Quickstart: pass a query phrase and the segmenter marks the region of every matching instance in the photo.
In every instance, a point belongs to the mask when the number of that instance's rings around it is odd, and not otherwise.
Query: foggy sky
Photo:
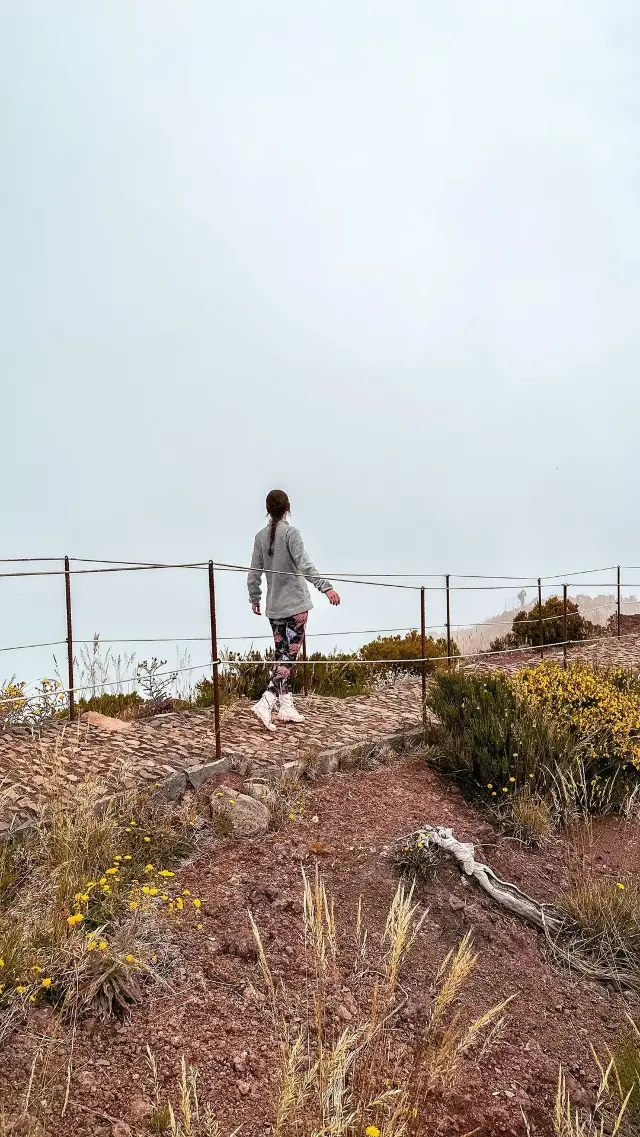
[[[286,488],[310,552],[322,571],[541,574],[640,562],[637,523],[640,335],[638,331],[640,12],[631,0],[446,1],[153,0],[0,0],[0,372],[2,376],[2,557],[71,555],[146,560],[247,560],[270,487]],[[75,578],[74,619],[77,636],[207,635],[208,617],[204,573]],[[0,582],[1,645],[64,637],[63,584],[54,579]],[[318,596],[312,631],[416,624],[416,594],[346,586],[339,612]],[[224,577],[218,586],[222,635],[267,631],[249,612],[244,577]],[[470,620],[502,610],[504,593],[457,595],[457,617]],[[0,656],[0,679],[16,671],[31,677],[41,658]],[[430,616],[442,619],[442,604],[428,600]]]

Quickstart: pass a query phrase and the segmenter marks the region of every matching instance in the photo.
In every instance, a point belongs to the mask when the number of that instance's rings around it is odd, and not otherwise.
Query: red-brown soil
[[[610,822],[595,829],[591,845],[559,843],[534,853],[503,837],[421,761],[409,760],[368,772],[335,776],[310,791],[303,817],[262,840],[214,844],[181,872],[182,885],[202,898],[202,931],[190,924],[179,928],[182,956],[174,970],[172,994],[154,987],[147,1003],[134,1010],[129,1022],[113,1025],[86,1019],[77,1026],[69,1102],[64,1120],[60,1120],[69,1052],[68,1043],[50,1051],[44,1092],[47,1137],[121,1136],[129,1131],[118,1120],[142,1131],[149,1085],[145,1064],[145,1046],[151,1045],[166,1089],[174,1083],[182,1054],[199,1070],[200,1100],[213,1102],[225,1134],[241,1123],[247,1137],[268,1133],[274,1088],[275,1050],[269,1012],[254,995],[262,989],[247,917],[250,907],[260,928],[275,976],[299,993],[304,983],[302,922],[300,917],[301,867],[319,862],[328,890],[335,896],[341,927],[351,932],[360,895],[370,928],[380,933],[398,877],[384,851],[398,836],[423,823],[450,825],[458,838],[475,841],[480,858],[540,900],[553,900],[585,857],[592,870],[612,875],[640,870],[640,842],[637,827]],[[430,911],[401,978],[408,999],[398,1029],[409,1033],[419,1019],[439,962],[470,928],[480,957],[460,1004],[469,1018],[515,993],[504,1032],[486,1054],[467,1063],[457,1090],[424,1121],[424,1133],[457,1137],[473,1129],[481,1136],[524,1133],[523,1110],[536,1134],[549,1135],[559,1064],[565,1068],[576,1105],[591,1100],[597,1078],[589,1043],[601,1050],[618,1039],[627,1013],[638,1014],[638,998],[561,971],[551,960],[542,935],[500,912],[472,885],[465,885],[453,863],[444,861],[430,882],[419,885],[418,898]],[[9,1041],[0,1070],[0,1100],[10,1112],[18,1105],[37,1047],[53,1027],[54,1013],[41,1007]],[[335,1014],[349,992],[336,991]]]

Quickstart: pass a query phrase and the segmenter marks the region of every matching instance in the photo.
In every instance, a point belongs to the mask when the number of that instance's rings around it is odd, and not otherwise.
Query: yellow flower
[[[487,786],[488,789],[492,790],[493,788],[493,784],[491,783],[490,782]]]
[[[622,883],[618,882],[616,886],[619,889],[623,890],[625,889],[625,885]]]
[[[133,954],[129,954],[125,957],[126,961],[126,962],[131,963],[135,962]]]
[[[122,855],[117,855],[114,857],[114,861],[119,861],[122,859]]]
[[[132,859],[132,856],[130,855],[125,855],[123,859],[127,861]]]
[[[94,950],[97,946],[96,941],[92,940],[87,943],[87,951],[91,951]]]
[[[365,1131],[366,1137],[380,1137],[380,1130],[374,1125],[370,1125]]]
[[[513,758],[517,758],[519,756],[517,751],[513,754]]]
[[[136,910],[138,907],[138,903],[134,901],[130,902],[129,906],[131,910]]]
[[[27,986],[21,985],[16,987],[16,990],[17,994],[22,995],[26,993],[28,989]]]
[[[508,793],[508,787],[503,787],[501,792]]]
[[[84,917],[81,913],[77,913],[67,917],[67,922],[70,927],[72,927],[82,922]]]
[[[510,783],[515,783],[516,780],[515,777],[510,777],[509,780]]]
[[[183,889],[183,895],[188,896],[190,895],[190,891],[188,888],[184,888],[186,889]]]
[[[154,865],[150,863],[145,866],[145,872],[153,872],[154,870]]]
[[[148,889],[148,891],[149,895],[153,896],[157,895],[159,890],[155,887],[152,887]]]
[[[147,843],[151,841],[151,838],[147,836],[146,836],[142,839]]]
[[[491,796],[497,796],[497,792],[495,791],[493,791]]]
[[[42,972],[42,968],[38,965],[34,964],[31,969],[35,974],[39,974]]]
[[[109,875],[113,875],[117,874],[119,868],[115,867],[111,867],[106,870],[106,874]]]
[[[103,941],[100,941],[98,945],[99,949],[103,951],[107,949],[108,945],[106,941],[102,940]]]
[[[4,967],[4,959],[0,958],[0,968]]]
[[[177,897],[176,902],[175,901],[177,910],[182,910],[183,908],[183,901],[181,897]]]
[[[201,900],[196,898],[192,901],[194,907],[197,909],[201,907]]]
[[[99,884],[103,886],[107,883],[106,877],[102,877],[99,881]]]
[[[50,987],[52,982],[51,978],[44,978],[41,982],[41,987],[46,988]]]
[[[161,877],[170,878],[175,876],[174,872],[167,870],[160,870],[158,875],[163,876]]]

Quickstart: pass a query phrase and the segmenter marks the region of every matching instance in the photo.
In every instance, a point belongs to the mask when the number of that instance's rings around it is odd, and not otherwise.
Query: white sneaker
[[[276,697],[271,691],[265,691],[260,700],[252,706],[251,710],[262,723],[267,730],[273,732],[277,729],[271,721],[271,713],[276,701]]]
[[[278,716],[281,721],[288,722],[300,723],[304,721],[304,716],[298,712],[294,704],[292,693],[284,694],[280,697]]]

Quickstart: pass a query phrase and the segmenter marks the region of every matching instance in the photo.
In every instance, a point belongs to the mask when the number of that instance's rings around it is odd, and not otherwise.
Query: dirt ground
[[[552,901],[586,858],[594,871],[609,875],[640,871],[640,837],[636,826],[609,822],[594,829],[592,841],[559,842],[535,853],[504,837],[420,760],[408,759],[364,773],[337,775],[310,788],[303,815],[262,840],[204,845],[192,864],[180,871],[181,883],[202,899],[201,930],[192,924],[180,928],[180,955],[173,970],[171,991],[156,987],[125,1023],[106,1024],[90,1019],[77,1024],[66,1116],[60,1119],[69,1053],[69,1039],[45,1045],[44,1079],[38,1062],[33,1099],[39,1098],[47,1137],[119,1137],[143,1130],[151,1090],[144,1057],[149,1044],[155,1055],[163,1088],[173,1086],[183,1056],[199,1070],[200,1101],[211,1100],[226,1134],[241,1124],[241,1134],[256,1137],[269,1132],[275,1075],[273,1035],[247,916],[249,908],[258,923],[275,977],[303,996],[304,952],[301,912],[301,865],[312,871],[316,861],[334,898],[343,934],[351,933],[360,895],[371,932],[380,933],[399,877],[385,853],[396,838],[422,823],[450,825],[459,839],[475,841],[482,859],[538,899]],[[465,989],[461,1008],[470,1018],[515,993],[503,1033],[486,1053],[467,1062],[457,1089],[424,1120],[424,1134],[524,1134],[523,1111],[536,1134],[548,1136],[560,1063],[566,1071],[575,1104],[590,1102],[598,1079],[589,1044],[601,1051],[618,1038],[627,1014],[638,1014],[638,997],[565,973],[550,958],[542,934],[497,911],[473,885],[464,884],[454,864],[443,862],[432,879],[418,887],[417,896],[430,911],[401,978],[407,997],[398,1029],[409,1033],[420,1019],[439,961],[471,929],[480,960]],[[8,1042],[0,1069],[0,1100],[10,1114],[19,1104],[37,1049],[54,1034],[55,1015],[40,1007]],[[335,1021],[349,1016],[349,989],[335,991]],[[295,997],[291,1012],[294,1025],[297,1017]]]

